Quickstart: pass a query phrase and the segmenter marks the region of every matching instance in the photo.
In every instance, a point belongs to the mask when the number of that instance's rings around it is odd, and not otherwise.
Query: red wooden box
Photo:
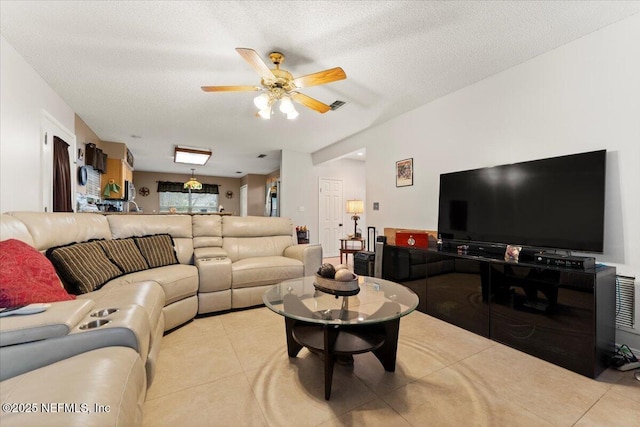
[[[425,232],[396,232],[396,236],[395,243],[396,246],[411,247],[426,249],[428,248],[428,240],[429,234]]]

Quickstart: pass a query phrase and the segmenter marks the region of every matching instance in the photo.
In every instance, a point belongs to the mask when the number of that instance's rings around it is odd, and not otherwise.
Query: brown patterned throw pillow
[[[58,273],[66,284],[72,287],[72,291],[79,294],[86,293],[96,290],[110,280],[121,275],[122,271],[114,264],[109,260],[97,241],[86,242],[51,248],[47,250],[46,255],[52,262]]]
[[[178,260],[174,248],[174,243],[172,237],[168,234],[159,234],[157,235],[153,235],[133,238],[148,264],[150,268],[154,268],[168,265],[177,264]]]
[[[143,256],[135,242],[132,238],[127,238],[125,239],[101,240],[98,243],[106,253],[107,257],[125,273],[131,273],[148,269],[149,267],[147,262]]]

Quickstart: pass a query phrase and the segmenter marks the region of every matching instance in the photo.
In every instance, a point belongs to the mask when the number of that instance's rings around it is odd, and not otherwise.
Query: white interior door
[[[239,196],[240,202],[240,216],[245,217],[247,216],[248,190],[248,186],[243,184],[240,188],[240,192]]]
[[[319,239],[323,249],[323,256],[328,257],[335,257],[339,255],[340,244],[339,240],[343,235],[342,223],[343,217],[343,180],[320,178],[319,183]]]

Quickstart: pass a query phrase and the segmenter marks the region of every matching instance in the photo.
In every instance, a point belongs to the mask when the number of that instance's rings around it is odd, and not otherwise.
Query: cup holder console
[[[105,325],[111,322],[111,320],[99,319],[97,319],[84,324],[79,327],[82,330],[88,330],[97,328]]]
[[[96,317],[101,318],[106,317],[114,313],[119,311],[119,309],[115,308],[106,308],[108,309],[103,309],[95,312],[90,315],[92,317]]]

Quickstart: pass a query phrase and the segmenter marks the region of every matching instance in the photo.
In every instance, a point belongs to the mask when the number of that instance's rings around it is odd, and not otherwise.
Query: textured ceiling
[[[200,2],[178,1],[131,1],[0,2],[1,33],[102,140],[126,142],[136,158],[136,170],[189,173],[190,166],[172,164],[173,145],[211,148],[215,154],[206,166],[197,168],[197,174],[238,177],[248,173],[266,174],[278,168],[281,149],[311,153],[361,131],[639,12],[640,1],[498,1],[494,2],[464,1],[218,1]],[[347,103],[341,109],[321,114],[297,105],[300,117],[290,122],[277,112],[269,122],[255,117],[254,92],[206,93],[199,88],[204,85],[259,85],[259,75],[235,52],[236,47],[254,48],[268,63],[268,53],[275,50],[285,53],[284,67],[296,77],[338,66],[346,71],[347,80],[301,90],[327,104],[339,99]]]

